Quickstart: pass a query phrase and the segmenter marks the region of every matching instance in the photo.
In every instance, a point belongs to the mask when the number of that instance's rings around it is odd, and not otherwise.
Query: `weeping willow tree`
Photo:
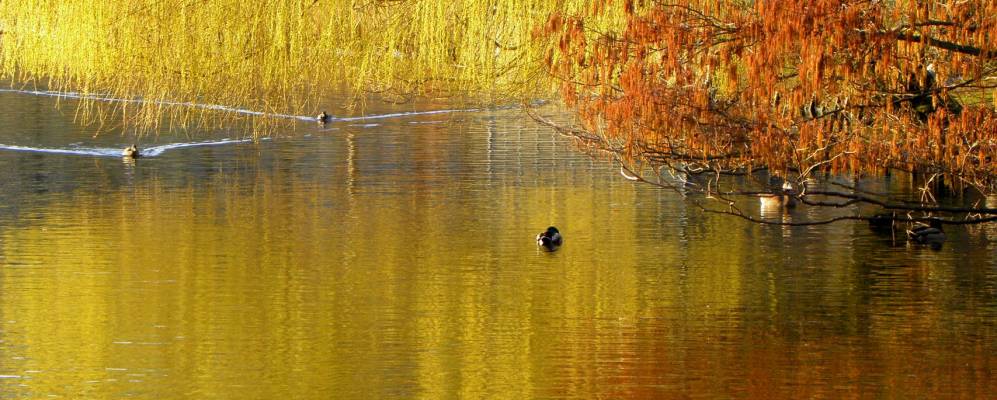
[[[0,2],[0,59],[3,75],[17,84],[32,83],[54,89],[145,100],[116,106],[112,115],[90,114],[92,120],[123,118],[134,126],[153,127],[164,113],[173,121],[196,121],[204,110],[172,106],[165,103],[192,102],[244,107],[269,113],[310,115],[329,105],[316,103],[331,92],[346,91],[354,101],[357,95],[374,92],[398,101],[417,95],[474,95],[475,99],[489,102],[508,101],[550,94],[553,87],[539,62],[546,43],[535,41],[531,31],[554,12],[582,12],[584,0],[550,2],[457,0],[453,1],[265,0],[134,0],[25,0]],[[596,18],[603,23],[621,22],[620,16],[609,14]]]

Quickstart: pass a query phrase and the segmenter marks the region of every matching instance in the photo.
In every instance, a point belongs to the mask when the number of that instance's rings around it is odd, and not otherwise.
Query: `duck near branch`
[[[928,224],[921,223],[909,230],[907,232],[909,240],[918,244],[926,244],[931,246],[936,249],[940,248],[945,241],[946,237],[942,227],[942,221],[938,219],[931,219]]]
[[[788,208],[793,208],[798,204],[795,197],[796,193],[791,183],[787,181],[782,184],[782,190],[774,193],[760,194],[758,196],[762,209]]]
[[[895,212],[885,213],[886,212],[873,215],[873,216],[868,219],[868,222],[870,229],[876,232],[889,233],[896,231],[899,225],[898,217]]]
[[[546,231],[539,233],[536,237],[537,245],[547,251],[555,251],[563,244],[563,238],[562,236],[556,227],[549,226]]]
[[[324,111],[321,112],[321,113],[316,116],[316,118],[317,122],[321,124],[325,124],[329,122],[331,118],[331,116]]]

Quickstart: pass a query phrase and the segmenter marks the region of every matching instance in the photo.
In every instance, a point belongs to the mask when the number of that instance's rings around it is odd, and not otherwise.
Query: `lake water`
[[[580,153],[573,144],[512,109],[414,114],[290,127],[271,140],[247,141],[241,132],[162,133],[138,141],[151,156],[126,164],[117,154],[133,139],[113,129],[94,137],[95,128],[74,124],[74,101],[27,94],[0,92],[0,294],[0,398],[205,398],[262,399],[293,398],[992,398],[997,389],[997,230],[994,226],[948,227],[950,241],[939,251],[891,243],[857,222],[808,227],[765,226],[701,212],[677,194],[624,180],[612,164]],[[555,253],[538,252],[533,236],[553,224],[565,235],[565,245]],[[369,115],[452,109],[450,105],[424,103],[390,107],[372,104]],[[822,211],[798,208],[788,218],[818,217]]]

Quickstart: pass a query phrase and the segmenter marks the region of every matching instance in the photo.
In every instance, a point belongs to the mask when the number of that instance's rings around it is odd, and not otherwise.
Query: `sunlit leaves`
[[[0,59],[4,76],[21,82],[43,82],[55,89],[106,94],[126,98],[142,98],[150,101],[122,105],[116,110],[136,127],[148,127],[165,112],[171,121],[189,122],[200,118],[198,110],[161,106],[156,100],[221,104],[268,112],[308,115],[342,104],[317,104],[332,92],[363,95],[371,93],[402,103],[413,96],[459,96],[471,93],[479,102],[508,102],[551,95],[554,88],[542,65],[550,43],[536,40],[531,32],[559,13],[575,13],[589,6],[585,1],[547,2],[486,0],[416,1],[221,0],[206,2],[183,0],[41,0],[0,2]],[[569,26],[580,38],[581,20],[573,20]],[[586,63],[584,53],[571,62]],[[561,29],[555,23],[547,29]]]
[[[557,51],[571,56],[552,55],[544,60],[561,75],[571,101],[591,129],[602,132],[608,139],[634,146],[627,154],[637,158],[707,163],[722,170],[764,165],[783,175],[801,171],[847,173],[883,173],[886,167],[948,176],[947,183],[990,189],[997,174],[991,159],[997,143],[994,107],[990,106],[997,77],[993,43],[985,38],[997,35],[996,2],[984,0],[957,2],[788,1],[730,2],[686,0],[663,3],[624,2],[618,6],[627,16],[626,25],[615,30],[579,33],[568,25],[548,23],[542,34],[562,41]],[[557,16],[559,21],[590,19],[609,7],[582,14]]]

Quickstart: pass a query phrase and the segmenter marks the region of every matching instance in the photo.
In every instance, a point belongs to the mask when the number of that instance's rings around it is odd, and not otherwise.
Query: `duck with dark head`
[[[122,157],[129,158],[136,158],[140,157],[140,153],[136,145],[134,144],[133,144],[123,149],[121,153]]]
[[[937,219],[931,219],[928,224],[919,224],[913,228],[907,231],[909,240],[910,239],[913,243],[930,245],[932,249],[940,249],[946,238],[943,228],[942,220]]]
[[[538,246],[547,251],[556,251],[563,243],[563,238],[562,236],[556,227],[550,226],[547,230],[538,234],[536,238],[537,244]]]
[[[778,209],[783,208],[788,209],[793,208],[797,205],[796,197],[797,193],[789,181],[785,181],[782,185],[782,190],[771,193],[761,194],[758,195],[762,209]]]

